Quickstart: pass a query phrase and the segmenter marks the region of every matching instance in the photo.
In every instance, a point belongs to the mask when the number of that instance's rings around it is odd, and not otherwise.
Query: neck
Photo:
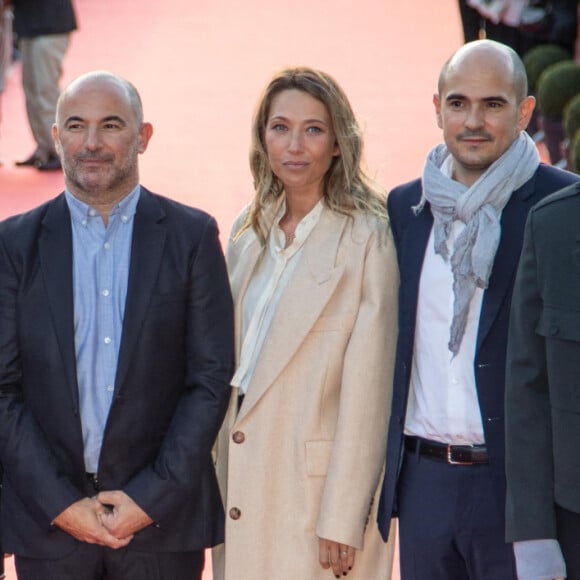
[[[485,171],[471,171],[467,170],[459,165],[455,159],[453,163],[452,179],[464,185],[469,188],[478,180]]]
[[[133,188],[123,193],[107,191],[98,192],[92,191],[90,192],[74,190],[69,188],[71,192],[76,198],[90,206],[98,212],[106,227],[108,224],[108,220],[112,209],[130,193]]]
[[[306,196],[300,195],[296,195],[286,192],[286,209],[285,218],[289,221],[298,223],[313,209],[323,196],[322,193],[315,195],[310,195]]]

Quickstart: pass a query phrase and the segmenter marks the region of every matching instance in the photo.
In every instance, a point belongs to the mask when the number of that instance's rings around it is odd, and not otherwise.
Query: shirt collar
[[[302,219],[297,226],[295,232],[295,237],[291,245],[285,249],[290,249],[295,243],[300,247],[312,231],[318,222],[323,209],[323,198],[321,198],[313,208]],[[286,201],[284,200],[276,216],[270,235],[270,243],[271,249],[278,249],[284,248],[286,240],[285,235],[279,225],[279,223],[286,211]]]
[[[67,189],[65,189],[65,197],[72,219],[81,223],[86,223],[87,218],[91,218],[99,215],[98,211],[93,207],[77,198]],[[123,219],[126,222],[135,215],[137,206],[140,196],[140,185],[137,185],[134,189],[112,208],[110,215],[120,215]]]

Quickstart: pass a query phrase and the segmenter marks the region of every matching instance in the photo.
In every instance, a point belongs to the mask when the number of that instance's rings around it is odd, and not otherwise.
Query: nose
[[[85,146],[90,150],[95,150],[99,148],[101,144],[98,128],[94,127],[88,127],[86,133]]]
[[[303,137],[301,131],[297,130],[291,131],[289,136],[290,138],[289,142],[288,147],[289,152],[293,152],[294,153],[302,151],[302,141]]]
[[[477,106],[469,107],[465,121],[465,126],[470,129],[476,129],[481,128],[484,124],[484,116],[483,112],[481,108]]]

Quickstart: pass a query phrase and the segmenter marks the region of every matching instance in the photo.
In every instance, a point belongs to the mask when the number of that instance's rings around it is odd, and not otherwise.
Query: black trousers
[[[556,504],[556,519],[558,540],[560,544],[566,564],[567,570],[567,580],[580,580],[580,514],[567,510]]]
[[[402,580],[516,580],[515,561],[511,544],[505,544],[505,519],[503,502],[498,499],[490,465],[452,465],[419,455],[405,450],[398,488],[400,563]]]
[[[164,553],[139,552],[125,548],[116,550],[81,542],[74,552],[59,560],[39,560],[15,556],[15,570],[19,580],[201,580],[204,563],[204,552]]]

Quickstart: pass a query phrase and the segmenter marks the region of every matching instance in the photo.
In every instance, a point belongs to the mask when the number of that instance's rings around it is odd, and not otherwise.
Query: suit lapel
[[[529,180],[523,187],[513,193],[501,216],[501,238],[495,258],[488,288],[484,293],[477,340],[477,352],[487,336],[504,300],[512,287],[520,255],[524,228],[529,210],[538,200],[533,196],[534,190],[534,180]]]
[[[76,360],[74,334],[73,264],[72,232],[69,212],[64,194],[57,198],[48,208],[43,221],[38,243],[39,247],[40,265],[54,327],[63,360],[63,365],[73,400],[78,407],[78,392],[76,374]]]
[[[157,200],[148,192],[142,188],[134,220],[131,256],[126,303],[123,323],[122,340],[120,348],[115,388],[117,391],[124,381],[130,366],[130,361],[140,334],[142,325],[156,282],[164,250],[166,235],[166,228],[160,223],[165,215]]]
[[[344,271],[344,266],[336,266],[338,248],[348,217],[336,213],[325,207],[318,223],[305,243],[301,260],[297,265],[294,273],[280,300],[253,376],[251,385],[237,420],[242,420],[272,384],[297,351],[332,295]]]
[[[413,350],[420,281],[425,254],[433,223],[433,219],[429,204],[426,204],[422,211],[415,216],[409,206],[408,210],[411,214],[408,218],[409,222],[404,232],[399,255],[401,277],[400,310],[400,336],[407,339],[404,349],[410,359]]]

